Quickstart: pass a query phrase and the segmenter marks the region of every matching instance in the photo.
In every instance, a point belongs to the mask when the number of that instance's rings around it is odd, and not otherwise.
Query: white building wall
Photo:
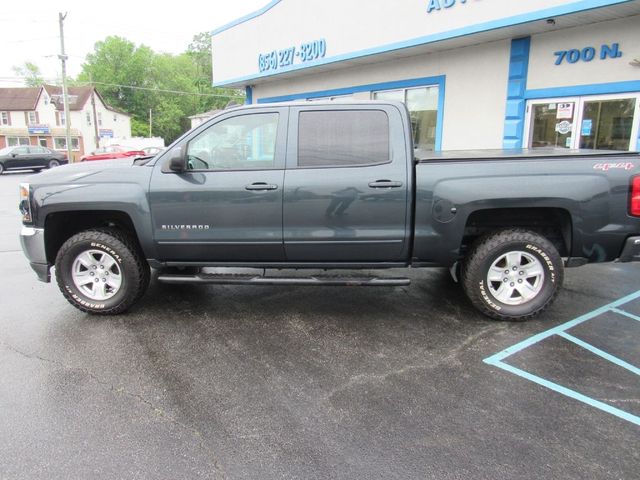
[[[95,99],[95,108],[96,110],[94,118],[93,106],[90,97],[81,110],[71,112],[72,127],[81,131],[84,141],[85,152],[89,152],[96,149],[96,143],[100,146],[104,146],[106,140],[112,137],[104,137],[101,141],[100,136],[100,130],[111,130],[113,133],[113,138],[131,138],[131,130],[130,117],[126,115],[107,109],[104,104],[96,94]],[[96,142],[96,122],[98,131],[98,142]]]
[[[570,3],[565,0],[500,0],[472,1],[450,0],[436,3],[450,6],[430,10],[428,0],[410,0],[396,1],[382,0],[329,2],[325,0],[285,0],[278,3],[265,13],[212,36],[214,83],[219,84],[258,74],[258,55],[295,47],[298,52],[303,43],[326,39],[326,53],[324,60],[360,53],[388,45],[457,30],[506,18],[526,15],[554,7],[562,7]],[[299,56],[293,58],[292,66],[300,66],[302,62]],[[277,71],[287,71],[287,66]]]
[[[636,58],[640,59],[640,16],[633,16],[620,20],[615,20],[561,30],[532,36],[531,45],[527,89],[555,88],[565,86],[571,86],[640,80],[640,69],[629,64]],[[557,57],[554,52],[573,49],[581,50],[587,47],[593,47],[597,54],[592,61],[579,60],[572,64],[565,58],[561,65],[555,65]],[[618,58],[599,59],[602,45],[612,45],[617,42],[622,55]]]
[[[43,90],[37,103],[36,110],[38,113],[39,119],[39,123],[44,125],[55,126],[55,106],[51,103],[51,99],[44,89]]]
[[[442,148],[448,150],[479,148],[502,148],[509,61],[510,41],[500,41],[481,45],[367,65],[354,67],[277,82],[270,82],[256,86],[253,92],[254,102],[272,97],[335,89],[375,83],[392,82],[409,79],[445,75],[445,101]],[[366,91],[353,95],[359,99],[369,99],[372,95]]]

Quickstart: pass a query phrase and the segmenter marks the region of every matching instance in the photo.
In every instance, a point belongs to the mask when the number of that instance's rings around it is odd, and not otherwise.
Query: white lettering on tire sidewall
[[[543,260],[546,264],[549,272],[549,278],[554,285],[556,281],[555,269],[553,263],[548,255],[540,248],[535,245],[527,244],[525,247],[525,249],[532,251],[538,254]]]
[[[73,300],[78,304],[86,308],[97,310],[105,309],[106,305],[103,303],[95,303],[84,299],[79,296],[73,288],[65,283],[65,288]],[[90,241],[90,247],[103,250],[113,257],[120,264],[122,264],[122,259],[120,255],[114,250],[110,247],[99,242]]]
[[[555,267],[548,254],[538,246],[531,244],[527,244],[525,247],[526,250],[536,253],[538,257],[540,257],[546,266],[549,273],[548,277],[553,285],[556,283]],[[488,306],[497,311],[501,311],[502,307],[496,304],[487,290],[484,280],[481,280],[478,285],[480,293],[483,299]]]

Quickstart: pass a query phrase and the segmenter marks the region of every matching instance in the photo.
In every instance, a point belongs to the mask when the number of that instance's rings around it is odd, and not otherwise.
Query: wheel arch
[[[44,222],[45,240],[45,249],[47,261],[51,265],[55,263],[57,254],[64,242],[72,236],[80,232],[96,228],[115,228],[124,232],[135,242],[140,251],[145,252],[131,216],[124,211],[112,210],[74,210],[72,211],[52,212],[47,215]]]
[[[475,210],[467,217],[460,247],[460,254],[463,258],[476,240],[490,233],[500,230],[514,228],[529,230],[543,236],[549,240],[563,257],[569,257],[571,253],[571,247],[573,239],[573,224],[571,214],[567,209],[551,207],[524,207],[522,208],[492,208]]]

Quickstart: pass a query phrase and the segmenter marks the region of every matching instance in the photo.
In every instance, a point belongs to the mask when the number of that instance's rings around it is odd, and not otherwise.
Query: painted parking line
[[[640,298],[640,290],[585,314],[575,319],[531,337],[485,359],[484,362],[519,376],[549,389],[640,426],[640,417],[585,395],[539,376],[530,373],[504,362],[505,359],[512,355],[553,336],[559,336],[633,373],[640,376],[640,369],[590,344],[571,335],[567,331],[574,327],[599,316],[610,312],[625,316],[631,320],[640,321],[640,317],[624,311],[623,305]]]

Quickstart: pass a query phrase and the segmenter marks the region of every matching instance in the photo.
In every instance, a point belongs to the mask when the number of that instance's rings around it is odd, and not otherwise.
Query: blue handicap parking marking
[[[640,316],[627,310],[637,311],[638,304],[636,300],[640,299],[640,290],[563,324],[533,336],[485,359],[484,362],[519,376],[551,390],[637,425],[640,425],[640,416],[613,406],[609,404],[548,379],[531,373],[505,362],[507,358],[532,346],[552,337],[559,337],[600,358],[635,375],[640,376],[640,368],[629,361],[629,358],[619,358],[623,355],[615,355],[603,349],[601,345],[596,346],[578,337],[576,333],[568,331],[593,320],[594,324],[608,315],[613,314],[631,322],[640,321]]]
[[[637,316],[628,312],[625,310],[621,310],[617,308],[613,308],[612,311],[625,316],[632,319],[639,321],[640,321],[640,316]]]
[[[640,300],[634,300],[636,301],[631,301],[619,307],[617,307],[613,310],[619,310],[621,314],[626,315],[630,318],[640,320]]]

